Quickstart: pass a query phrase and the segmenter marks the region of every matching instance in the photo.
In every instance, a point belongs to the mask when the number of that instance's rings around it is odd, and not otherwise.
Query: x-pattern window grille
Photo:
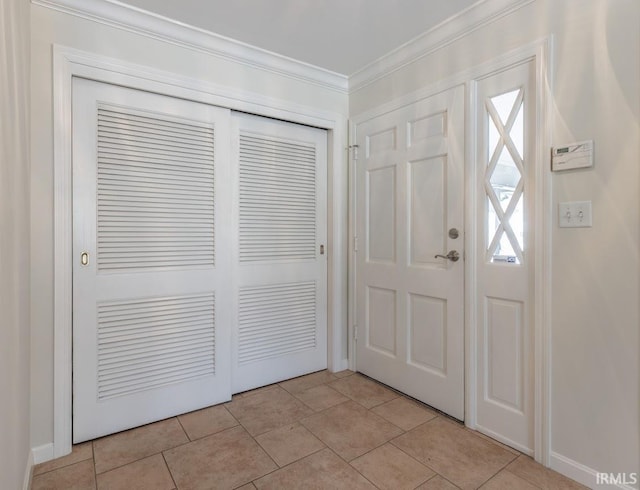
[[[519,89],[511,92],[488,98],[485,104],[489,122],[489,144],[490,158],[485,172],[484,185],[490,207],[487,218],[487,238],[488,242],[487,261],[498,260],[515,263],[523,263],[523,243],[522,230],[524,223],[522,212],[523,206],[524,180],[523,141],[523,107],[524,89]]]

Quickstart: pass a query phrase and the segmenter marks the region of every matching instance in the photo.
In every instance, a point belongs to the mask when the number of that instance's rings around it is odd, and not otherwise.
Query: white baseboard
[[[588,467],[554,452],[551,452],[550,463],[550,467],[554,470],[590,488],[594,488],[596,481],[596,471]]]
[[[37,464],[48,461],[54,459],[54,443],[49,443],[36,447],[32,448],[32,460],[33,464]]]
[[[27,463],[26,465],[24,477],[22,490],[30,490],[31,486],[32,472],[34,461],[33,451],[30,451],[28,457]]]
[[[338,360],[334,363],[333,368],[334,368],[333,372],[339,372],[345,370],[349,368],[349,363],[348,359],[341,359],[343,360]]]
[[[620,484],[604,484],[598,485],[596,476],[598,471],[570,459],[552,451],[550,461],[550,468],[590,488],[595,489],[616,488],[626,490],[635,490],[639,487],[632,487],[628,485]]]

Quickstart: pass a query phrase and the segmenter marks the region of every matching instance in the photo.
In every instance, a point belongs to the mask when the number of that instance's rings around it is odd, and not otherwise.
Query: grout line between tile
[[[46,475],[55,471],[57,471],[89,460],[93,460],[93,455],[92,457],[83,459],[81,460],[66,464],[37,474],[38,475],[33,475],[33,478],[39,477],[42,475]]]
[[[160,453],[162,457],[168,472],[169,472],[171,478],[174,486],[174,490],[178,488],[177,484],[166,459],[164,452],[162,452]]]
[[[193,438],[192,440],[191,438],[180,420],[179,416],[176,416],[175,418],[180,426],[183,432],[189,441],[189,442],[193,442]]]
[[[356,468],[348,461],[347,461],[334,451],[332,448],[328,447],[333,453],[335,455],[344,462],[351,468],[368,481],[372,485],[377,489],[382,490],[373,482],[369,479],[361,472]],[[353,461],[359,458],[360,456],[357,457],[352,460]]]
[[[495,477],[514,461],[519,457],[518,455],[514,455],[511,453],[513,457],[506,463],[501,467],[491,476],[486,480],[482,482],[482,484],[478,487],[481,487],[487,483],[489,481]]]
[[[432,471],[437,475],[439,475],[439,474],[435,469],[431,467],[427,464],[419,460],[399,447],[397,445],[393,443],[394,438],[389,441],[388,442],[394,447],[421,465],[426,467]],[[398,436],[396,437],[401,437],[402,435]],[[431,479],[430,477],[427,481]],[[404,433],[406,434],[408,431]],[[428,423],[428,420],[427,422],[424,423]]]
[[[170,447],[162,450],[158,452],[152,453],[128,462],[114,467],[104,471],[97,473],[96,469],[96,475],[101,475],[106,473],[123,467],[131,464],[136,463],[156,455],[162,454],[164,458],[164,452],[167,451],[191,444],[193,441],[188,440],[187,442]],[[94,469],[95,467],[95,460],[94,458]]]
[[[237,424],[237,425],[241,425],[240,421],[233,415],[226,405],[222,404],[221,405],[226,411],[233,419]]]
[[[445,477],[445,476],[438,473],[435,473],[437,474],[433,476],[435,477],[436,475],[441,477],[443,479],[448,482],[452,485],[457,489],[460,489],[460,487]]]
[[[91,444],[92,460],[93,464],[94,480],[94,488],[97,490],[98,484],[98,477],[95,459],[94,442],[92,439]]]
[[[281,468],[280,466],[275,460],[261,444],[257,441],[256,437],[255,437],[250,434],[249,433],[250,436],[256,444],[267,456],[274,464],[276,467],[276,471]]]
[[[435,471],[433,475],[432,475],[423,482],[414,487],[414,490],[425,484],[430,481],[434,478],[438,476],[442,476],[436,472]],[[427,466],[427,467],[433,471],[432,469]],[[413,459],[415,459],[414,457]],[[421,464],[423,464],[422,462]]]
[[[538,484],[527,477],[529,475],[519,475],[508,469],[508,466],[515,461],[515,459],[508,463],[506,466],[502,471],[506,471],[520,478],[537,488],[542,489],[543,487],[539,485]],[[526,457],[530,457],[523,454],[522,454],[516,458],[517,459],[522,456]]]

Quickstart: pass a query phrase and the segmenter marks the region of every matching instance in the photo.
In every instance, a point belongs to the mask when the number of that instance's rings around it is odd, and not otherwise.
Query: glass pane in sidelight
[[[505,125],[510,114],[513,108],[520,90],[516,88],[516,90],[505,93],[491,98],[491,101],[497,112],[503,125]]]

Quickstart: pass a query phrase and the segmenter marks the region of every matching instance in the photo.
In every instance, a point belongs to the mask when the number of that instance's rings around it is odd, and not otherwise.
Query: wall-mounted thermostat
[[[552,149],[552,171],[559,171],[580,168],[593,167],[593,151],[594,147],[593,140],[588,140],[556,147]]]

